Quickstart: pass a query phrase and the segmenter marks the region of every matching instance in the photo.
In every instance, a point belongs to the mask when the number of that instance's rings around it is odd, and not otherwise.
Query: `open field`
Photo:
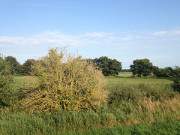
[[[38,79],[36,77],[32,76],[15,76],[14,78],[14,82],[12,88],[13,86],[14,90],[22,89],[35,88],[38,86]]]
[[[172,81],[165,79],[148,78],[133,78],[129,77],[131,78],[123,77],[108,77],[106,78],[107,82],[107,89],[110,90],[121,88],[134,87],[142,86],[147,87],[163,90],[163,91],[168,89],[172,89],[171,88]]]
[[[49,113],[31,114],[27,114],[20,111],[14,110],[16,112],[10,111],[5,111],[1,112],[0,119],[0,135],[18,135],[22,134],[37,135],[54,135],[67,134],[71,135],[82,134],[87,134],[110,135],[108,134],[117,135],[121,134],[128,135],[132,135],[136,134],[138,135],[145,134],[166,135],[172,134],[173,135],[177,135],[180,131],[180,95],[172,90],[170,86],[172,82],[169,80],[164,79],[144,78],[138,78],[106,77],[107,85],[107,89],[109,92],[109,96],[107,100],[107,105],[105,105],[99,110],[95,112],[91,111],[69,112],[64,111],[60,112]],[[30,76],[16,76],[13,86],[16,94],[20,88],[20,90],[28,88],[36,88],[38,85],[38,79],[34,77]]]
[[[180,44],[180,0],[0,0],[0,100],[0,135],[180,135]]]
[[[122,77],[106,77],[107,87],[108,91],[109,90],[120,87],[126,87],[142,85],[151,86],[157,87],[162,89],[165,88],[169,88],[172,82],[172,81],[165,79],[147,78],[140,78]],[[38,79],[36,77],[32,76],[15,76],[14,79],[13,87],[16,89],[22,88],[37,87],[38,85]]]
[[[132,77],[132,72],[121,72],[117,75],[120,77]]]

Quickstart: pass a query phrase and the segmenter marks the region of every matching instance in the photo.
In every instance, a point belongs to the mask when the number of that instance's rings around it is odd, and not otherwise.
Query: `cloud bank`
[[[68,34],[60,32],[44,32],[37,34],[26,36],[10,36],[0,35],[0,53],[4,53],[7,55],[12,55],[17,57],[21,62],[31,57],[39,57],[46,54],[48,49],[55,47],[63,48],[65,47],[70,48],[70,50],[78,51],[80,55],[82,55],[85,57],[97,57],[105,55],[110,57],[120,59],[124,64],[127,68],[132,62],[132,60],[139,58],[150,58],[156,65],[163,66],[176,66],[174,65],[180,66],[180,62],[177,60],[180,56],[179,49],[180,51],[180,29],[174,29],[172,30],[168,30],[149,32],[121,32],[117,33],[103,32],[92,32],[80,34]]]
[[[80,34],[73,35],[61,33],[59,32],[45,32],[33,35],[27,36],[8,36],[0,35],[0,46],[9,45],[22,45],[26,46],[30,45],[34,46],[43,45],[55,46],[54,45],[61,47],[68,46],[76,46],[78,47],[88,45],[109,43],[109,46],[117,44],[122,45],[129,42],[140,40],[158,40],[179,40],[180,38],[180,28],[176,30],[157,31],[153,32],[146,32],[142,33],[138,32],[128,32],[117,33],[99,32],[95,32]]]

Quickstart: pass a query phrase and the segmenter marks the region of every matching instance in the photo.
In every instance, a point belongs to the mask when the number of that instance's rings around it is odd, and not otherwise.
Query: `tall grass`
[[[118,88],[129,87],[137,87],[139,85],[145,85],[146,87],[150,87],[148,86],[155,88],[163,90],[170,89],[171,87],[172,81],[170,80],[164,79],[148,78],[129,78],[113,77],[108,77],[106,78],[107,82],[107,86],[108,90],[113,90]]]
[[[114,126],[108,127],[110,126],[104,126],[102,127],[100,126],[104,119],[97,116],[97,114],[91,112],[87,113],[88,112],[84,113],[80,112],[81,113],[73,112],[67,112],[69,113],[48,114],[34,115],[30,115],[22,113],[15,113],[1,114],[0,117],[0,135],[67,135],[65,134],[72,135],[107,135],[117,135],[121,134],[126,135],[152,135],[150,134],[157,135],[178,135],[178,134],[180,130],[180,122],[175,120],[163,121],[157,121],[151,124],[146,124],[148,123],[126,126],[122,125]]]
[[[172,82],[168,80],[162,79],[154,79],[150,78],[146,79],[130,78],[109,77],[106,78],[108,85],[107,87],[109,91],[108,99],[108,103],[95,111],[60,111],[53,113],[37,113],[29,114],[16,110],[2,110],[0,114],[0,135],[19,135],[23,134],[32,135],[58,135],[62,134],[77,135],[91,134],[104,135],[110,135],[108,134],[117,135],[121,134],[128,135],[149,135],[153,134],[158,135],[170,135],[168,134],[177,135],[180,131],[180,95],[172,90],[170,86]],[[16,77],[20,80],[16,81],[21,84],[22,79],[26,79],[26,77]]]

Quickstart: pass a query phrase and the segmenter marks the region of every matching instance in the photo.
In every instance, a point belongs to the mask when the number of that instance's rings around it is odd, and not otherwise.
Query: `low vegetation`
[[[11,95],[11,88],[10,86],[12,82],[12,78],[10,65],[8,63],[4,58],[0,58],[0,106],[8,106],[10,104],[11,100],[10,93]]]
[[[104,77],[99,69],[94,64],[79,57],[66,56],[62,53],[52,48],[47,56],[35,61],[27,62],[31,65],[28,76],[17,76],[16,74],[12,75],[10,63],[3,58],[0,59],[0,135],[19,135],[23,134],[34,135],[63,135],[67,134],[72,135],[96,134],[101,135],[107,134],[117,135],[122,134],[126,135],[143,134],[167,135],[171,134],[176,135],[180,132],[180,103],[179,82],[177,77],[173,82],[172,77],[166,78],[159,78],[150,76],[142,77],[144,74],[139,77],[134,77],[131,72],[119,73],[115,76],[108,76]]]
[[[84,110],[88,110],[90,109],[95,110],[101,106],[106,100],[107,95],[104,86],[104,78],[100,71],[96,70],[94,66],[85,61],[83,61],[80,57],[74,58],[70,56],[65,57],[63,53],[59,53],[55,50],[50,50],[48,56],[41,59],[37,62],[35,68],[35,72],[39,80],[40,84],[39,88],[29,91],[22,100],[20,106],[24,109],[22,110],[27,110],[31,112],[42,112],[47,111],[51,112],[63,110],[71,110],[77,111]]]

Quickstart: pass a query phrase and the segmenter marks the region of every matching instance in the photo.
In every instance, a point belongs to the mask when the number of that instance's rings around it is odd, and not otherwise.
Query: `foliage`
[[[175,67],[173,73],[174,71],[174,77],[176,78],[180,78],[180,67]]]
[[[101,73],[95,67],[79,57],[73,57],[69,56],[65,57],[63,53],[59,53],[55,50],[51,50],[47,56],[37,61],[34,70],[37,76],[14,76],[13,84],[10,72],[10,68],[7,61],[0,57],[0,84],[7,84],[0,88],[0,97],[5,105],[12,105],[5,108],[0,108],[0,135],[39,134],[47,135],[70,134],[74,135],[95,134],[125,134],[129,135],[140,134],[153,134],[158,135],[162,134],[167,135],[171,134],[175,135],[180,132],[180,125],[179,121],[180,111],[180,94],[172,89],[180,85],[178,80],[173,81],[169,79],[147,78],[134,78],[130,77],[131,74],[127,72],[115,77],[106,77],[108,93],[104,91],[104,79]],[[20,104],[18,104],[21,110],[18,110],[16,104],[9,104],[11,91],[12,87]],[[168,69],[168,75],[172,75],[171,78],[178,76],[179,70],[177,66],[176,68]],[[24,113],[24,111],[30,112],[30,114]],[[107,101],[107,104],[102,104]]]
[[[130,68],[134,76],[135,75],[136,76],[137,74],[138,77],[151,75],[153,67],[153,66],[149,59],[138,59],[133,61],[133,65],[130,66]]]
[[[164,90],[157,88],[159,87],[154,87],[149,85],[141,84],[135,86],[131,85],[123,87],[116,87],[113,89],[111,91],[108,97],[108,103],[110,104],[114,103],[119,104],[119,102],[123,101],[132,102],[138,102],[139,100],[143,100],[144,98],[148,98],[152,100],[153,101],[159,101],[168,100],[174,98],[175,94],[171,90],[167,89],[162,89]]]
[[[153,74],[158,77],[163,77],[176,78],[180,78],[180,67],[170,68],[172,67],[167,67],[163,68],[153,67]]]
[[[178,78],[177,78],[173,80],[173,82],[172,86],[174,90],[175,91],[180,92],[180,79]]]
[[[4,59],[10,64],[11,72],[13,74],[20,74],[22,69],[20,64],[19,63],[16,59],[16,58],[12,56],[8,56]]]
[[[91,109],[95,110],[102,104],[106,101],[106,92],[104,89],[104,81],[103,76],[100,71],[97,70],[94,66],[83,60],[79,57],[75,58],[71,57],[72,56],[65,57],[63,53],[58,53],[56,49],[52,49],[47,56],[38,61],[36,65],[36,74],[39,78],[40,82],[40,87],[39,89],[29,93],[26,97],[21,103],[21,107],[22,105],[25,110],[32,112],[54,111],[63,110],[77,110],[75,111],[83,110],[87,110]]]
[[[107,87],[109,91],[108,98],[108,104],[103,106],[95,111],[90,110],[82,111],[84,110],[75,111],[64,110],[55,112],[34,113],[30,114],[24,113],[24,109],[19,112],[19,110],[8,110],[2,109],[0,115],[0,134],[6,135],[7,134],[41,134],[45,135],[68,134],[147,134],[145,133],[152,134],[171,134],[169,133],[175,134],[179,133],[179,125],[177,119],[179,119],[180,109],[180,95],[172,90],[171,87],[172,81],[167,79],[147,78],[130,78],[110,77],[106,77],[107,83],[108,81]],[[15,83],[18,83],[22,89],[29,89],[37,81],[38,81],[37,77],[29,76],[15,76]],[[27,91],[25,99],[29,99],[33,91]],[[47,86],[41,86],[41,88],[45,88]],[[30,109],[33,109],[32,106],[29,106]],[[33,87],[37,89],[37,85]],[[40,101],[37,97],[36,101]],[[45,104],[41,104],[40,108]],[[23,85],[24,82],[27,85]],[[44,99],[43,103],[46,103]],[[36,89],[34,89],[37,93]],[[31,86],[30,81],[32,84]]]
[[[93,61],[102,71],[102,72],[105,76],[112,75],[118,75],[118,74],[121,70],[122,69],[121,62],[120,62],[115,59],[111,59],[105,56],[102,56],[102,57],[94,59]]]
[[[22,66],[22,71],[24,75],[34,75],[34,70],[35,62],[37,62],[33,59],[27,59]]]
[[[10,67],[8,63],[1,57],[0,58],[0,107],[3,106],[5,106],[9,104],[10,100],[11,93],[10,92],[10,85],[12,81],[12,76],[10,71]]]

